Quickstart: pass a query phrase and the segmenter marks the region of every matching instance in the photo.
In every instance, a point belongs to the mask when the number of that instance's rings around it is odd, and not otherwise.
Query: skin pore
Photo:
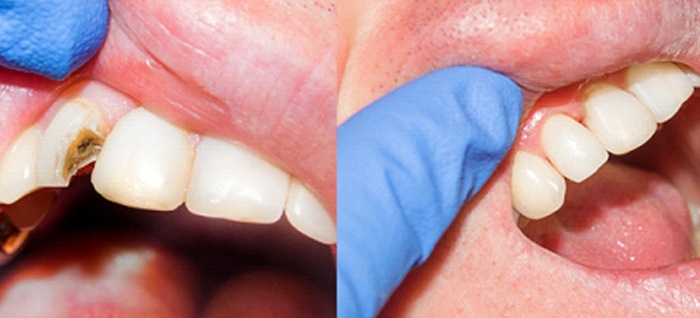
[[[236,141],[287,171],[312,190],[335,220],[335,133],[334,118],[336,101],[335,28],[335,7],[331,1],[222,1],[214,3],[195,1],[172,1],[114,0],[110,3],[111,17],[106,42],[93,60],[63,82],[55,82],[7,70],[0,70],[0,123],[0,151],[4,151],[21,132],[48,112],[57,96],[72,84],[85,79],[101,82],[129,97],[159,116],[190,132]],[[97,269],[119,257],[108,253],[97,259],[87,253],[70,253],[71,249],[106,250],[126,250],[145,257],[147,265],[134,273],[116,273],[128,277],[126,284],[153,297],[153,301],[137,302],[129,313],[148,316],[171,316],[175,309],[180,316],[198,316],[206,310],[211,316],[231,314],[231,308],[211,308],[207,299],[215,299],[219,295],[244,295],[246,289],[266,285],[236,284],[235,277],[259,266],[262,270],[249,275],[273,277],[268,284],[318,300],[308,310],[312,316],[333,312],[334,278],[333,258],[328,246],[313,242],[298,233],[284,220],[273,225],[252,225],[198,217],[188,214],[182,207],[173,213],[157,213],[131,210],[106,202],[93,193],[88,178],[78,177],[70,190],[64,192],[54,206],[47,221],[19,259],[2,269],[0,287],[5,300],[11,299],[7,291],[30,279],[46,278],[40,288],[70,300],[72,291],[85,297],[84,286],[110,286],[110,277]],[[61,277],[72,277],[52,265],[72,263],[94,269],[93,276],[75,277],[76,284],[62,289]],[[94,313],[113,313],[124,304],[113,300],[120,295],[96,292]],[[16,301],[0,306],[0,311],[28,305]],[[96,238],[95,230],[121,234],[105,235],[116,239]],[[153,280],[164,287],[160,290],[147,287]],[[218,255],[225,258],[218,267],[212,258]],[[290,316],[304,310],[290,307]],[[286,308],[284,298],[279,298],[279,307]],[[90,302],[72,308],[90,308]],[[77,221],[79,225],[69,225],[67,221]],[[158,308],[145,306],[156,302]],[[53,316],[62,316],[57,309]]]
[[[620,70],[632,64],[658,60],[670,60],[698,70],[697,14],[697,4],[691,1],[582,2],[528,1],[524,2],[447,0],[418,3],[409,1],[341,1],[338,6],[349,9],[339,12],[339,88],[338,123],[394,88],[432,70],[453,65],[478,65],[503,73],[518,83],[525,97],[523,124],[537,111],[536,100],[547,93],[555,94],[559,88]],[[616,272],[578,264],[544,249],[525,237],[514,221],[510,196],[510,174],[513,157],[512,151],[484,188],[460,213],[427,262],[410,274],[385,308],[383,314],[388,317],[407,315],[419,317],[442,316],[538,316],[545,312],[553,315],[602,316],[659,315],[694,316],[700,310],[695,303],[700,295],[694,263],[647,270]],[[679,123],[667,123],[670,135],[659,138],[691,140],[682,133],[692,129],[693,121],[685,120]],[[688,150],[677,162],[688,162],[700,155]],[[657,154],[660,163],[644,163],[645,167],[663,168],[665,156]],[[643,151],[656,153],[661,142],[653,141]],[[685,108],[686,117],[695,118],[695,111]],[[696,176],[692,168],[676,173]]]

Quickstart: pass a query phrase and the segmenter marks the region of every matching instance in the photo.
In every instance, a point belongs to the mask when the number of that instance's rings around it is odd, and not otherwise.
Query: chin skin
[[[571,84],[620,70],[632,64],[656,60],[670,60],[682,63],[697,71],[700,67],[698,63],[697,22],[697,5],[690,1],[674,1],[661,4],[655,1],[613,2],[606,1],[559,3],[552,1],[529,1],[525,2],[444,0],[416,4],[408,1],[387,1],[377,4],[370,1],[344,1],[349,8],[340,12],[340,88],[337,121],[341,123],[363,107],[395,88],[430,71],[454,65],[474,65],[488,68],[509,76],[522,88],[525,99],[523,122],[541,95]],[[385,307],[384,316],[517,316],[530,315],[621,316],[643,313],[654,316],[663,314],[690,315],[697,311],[698,282],[689,267],[680,266],[654,271],[621,274],[579,265],[546,250],[527,239],[514,223],[510,195],[511,151],[488,183],[474,199],[464,207],[427,262],[412,272]],[[670,275],[682,279],[666,280]]]

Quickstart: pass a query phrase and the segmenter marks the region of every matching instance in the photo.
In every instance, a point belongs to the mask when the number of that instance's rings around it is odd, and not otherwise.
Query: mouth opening
[[[0,312],[14,306],[10,299],[30,281],[46,281],[41,287],[58,299],[61,293],[80,299],[118,296],[106,294],[90,295],[87,290],[104,283],[106,274],[97,269],[105,267],[112,255],[108,251],[121,249],[133,253],[144,247],[166,256],[160,269],[166,273],[167,280],[183,284],[177,288],[187,289],[185,295],[175,301],[194,305],[190,312],[196,316],[210,315],[213,307],[231,307],[224,310],[249,310],[253,312],[265,312],[262,298],[249,296],[244,305],[236,302],[243,290],[253,290],[261,295],[279,294],[276,305],[270,305],[270,312],[283,316],[312,312],[324,316],[334,313],[335,287],[335,264],[328,246],[304,237],[284,220],[271,225],[246,224],[198,216],[182,207],[167,213],[138,210],[110,202],[94,191],[89,174],[83,171],[72,178],[69,187],[60,190],[43,189],[26,197],[51,196],[52,202],[46,214],[26,222],[36,226],[24,243],[20,254],[17,246],[11,251],[15,258],[0,268],[0,276],[3,282],[0,291],[4,295]],[[153,284],[153,288],[168,288],[168,284],[159,282],[147,272],[135,274],[137,283]],[[63,289],[64,282],[51,281],[52,277],[59,277],[76,268],[81,274]],[[246,281],[255,278],[255,287],[231,288],[241,281]],[[77,293],[70,285],[80,283],[86,291]],[[222,305],[222,294],[238,305]],[[85,309],[96,311],[99,306],[85,304]],[[122,301],[111,300],[114,307]],[[173,292],[168,292],[166,298],[173,297]],[[302,295],[287,298],[287,294]]]
[[[331,316],[335,310],[335,270],[333,253],[335,224],[323,227],[331,219],[319,201],[301,181],[236,142],[189,132],[150,112],[117,90],[96,81],[81,81],[67,88],[34,125],[21,132],[0,157],[0,313],[35,312],[52,311],[54,316],[61,316],[60,309],[70,312],[121,313],[125,316],[156,316],[178,317],[232,315],[251,313],[280,317],[293,316]],[[161,145],[183,145],[175,152],[152,153]],[[333,235],[333,242],[324,239],[329,232]],[[124,297],[125,290],[137,296]],[[128,157],[130,152],[146,156]],[[270,218],[262,212],[274,212]],[[171,162],[185,162],[173,167]],[[138,144],[149,139],[151,144]]]
[[[523,127],[513,172],[513,179],[518,179],[518,153],[524,150],[534,157],[542,158],[557,173],[565,176],[544,178],[550,189],[549,206],[557,205],[554,193],[558,193],[561,201],[554,211],[526,216],[518,212],[517,181],[512,181],[514,206],[518,226],[524,235],[534,243],[570,261],[591,268],[607,270],[659,270],[694,261],[698,258],[700,230],[697,204],[700,197],[700,166],[695,161],[700,151],[697,135],[700,98],[700,90],[694,86],[690,95],[683,98],[682,105],[669,119],[656,120],[651,136],[637,145],[621,150],[610,150],[609,136],[599,137],[592,121],[587,118],[592,98],[588,95],[588,88],[603,83],[613,85],[627,94],[635,84],[628,69],[567,87],[542,96],[535,105]],[[610,155],[591,160],[590,147],[580,146],[584,154],[577,157],[584,162],[575,163],[579,170],[588,170],[581,179],[576,177],[577,169],[566,171],[569,167],[552,153],[566,149],[552,150],[551,141],[546,141],[546,135],[576,135],[567,127],[559,125],[555,134],[552,128],[543,128],[552,116],[565,114],[593,133]],[[689,85],[693,85],[694,74],[681,65],[675,75],[687,76]],[[557,143],[585,143],[573,137],[557,139]],[[634,114],[607,113],[603,116],[626,116],[636,118]],[[644,124],[629,126],[631,130],[644,130]],[[637,93],[628,93],[638,99],[643,106],[645,102]],[[649,95],[663,94],[663,87]],[[605,107],[616,107],[621,101],[616,101]],[[533,168],[528,172],[544,174],[540,170]],[[675,65],[668,62],[650,62],[654,64]]]

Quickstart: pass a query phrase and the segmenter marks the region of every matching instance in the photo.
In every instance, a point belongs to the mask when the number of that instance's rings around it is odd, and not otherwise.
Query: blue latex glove
[[[106,0],[0,0],[0,66],[16,70],[33,73],[55,80],[62,80],[93,57],[102,44],[107,33],[108,17],[108,5]]]
[[[338,218],[338,317],[369,317],[375,315],[411,269],[427,259],[437,242],[451,223],[464,202],[474,196],[488,179],[512,144],[521,115],[522,97],[518,87],[504,76],[477,67],[452,67],[428,74],[395,90],[358,113],[338,128],[337,142]]]

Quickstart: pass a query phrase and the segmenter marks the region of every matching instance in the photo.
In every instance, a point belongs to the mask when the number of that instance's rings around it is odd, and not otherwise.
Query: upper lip
[[[486,5],[476,5],[470,1],[446,4],[433,2],[399,8],[392,7],[384,11],[392,13],[391,23],[378,23],[374,32],[362,44],[348,49],[352,51],[345,66],[342,83],[353,90],[353,100],[341,99],[341,107],[357,110],[392,89],[392,79],[396,86],[435,69],[457,65],[477,65],[502,73],[514,80],[523,89],[526,110],[539,93],[611,72],[631,64],[655,60],[670,60],[683,63],[693,68],[699,68],[696,46],[696,10],[689,10],[685,1],[663,2],[645,0],[632,2],[627,1],[586,3],[570,2],[560,6],[542,5],[537,1],[517,2],[490,2]],[[377,72],[388,76],[361,76],[367,73],[353,73],[354,69],[379,64],[382,69]]]

